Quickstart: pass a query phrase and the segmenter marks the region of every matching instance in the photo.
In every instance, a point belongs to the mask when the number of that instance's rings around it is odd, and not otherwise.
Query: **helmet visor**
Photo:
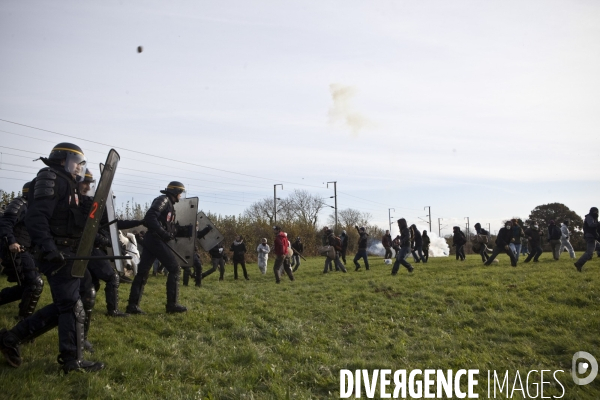
[[[76,153],[68,152],[65,162],[65,170],[72,175],[73,175],[77,182],[81,182],[84,180],[86,169],[86,163],[87,163],[85,155]]]
[[[79,190],[80,194],[86,196],[90,197],[94,197],[96,188],[96,182],[95,180],[91,181],[85,180],[79,183]]]

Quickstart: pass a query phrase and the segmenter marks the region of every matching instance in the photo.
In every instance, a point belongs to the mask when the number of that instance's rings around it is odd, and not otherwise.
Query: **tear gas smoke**
[[[330,90],[332,97],[333,105],[329,110],[329,123],[333,125],[337,125],[339,124],[349,128],[354,136],[358,136],[360,130],[372,124],[368,119],[358,112],[354,110],[350,104],[350,101],[356,93],[356,89],[351,86],[346,86],[339,84],[330,84]]]
[[[445,239],[439,237],[433,233],[429,233],[430,241],[429,253],[429,257],[447,257],[450,252],[448,245]],[[367,248],[367,253],[371,255],[383,257],[385,254],[385,250],[381,242],[377,241]]]

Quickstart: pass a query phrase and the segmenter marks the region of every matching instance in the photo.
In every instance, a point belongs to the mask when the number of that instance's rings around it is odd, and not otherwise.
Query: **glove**
[[[504,249],[507,251],[510,249],[508,245],[504,246]]]
[[[209,225],[207,225],[209,232],[213,230],[213,226]]]
[[[65,260],[63,254],[57,250],[55,248],[55,250],[48,252],[43,256],[43,260],[51,263],[56,265],[57,266],[62,266],[65,264]]]
[[[148,226],[146,220],[142,220],[141,223],[143,226],[147,228]]]
[[[161,236],[161,239],[166,242],[175,239],[175,235],[167,232],[165,231],[163,231],[160,236]]]
[[[96,237],[94,244],[97,247],[110,247],[111,245],[111,241],[106,237],[104,235],[98,234]]]

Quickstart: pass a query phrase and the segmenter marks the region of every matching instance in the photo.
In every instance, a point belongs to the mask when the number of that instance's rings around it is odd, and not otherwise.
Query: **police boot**
[[[110,281],[106,282],[105,288],[105,292],[107,309],[107,315],[114,317],[126,317],[129,315],[123,312],[118,309],[119,297],[118,289],[120,285],[120,279],[119,274],[115,273],[111,276]]]
[[[17,368],[22,364],[22,359],[20,353],[20,340],[18,336],[10,331],[7,331],[4,327],[0,331],[0,350],[7,361],[11,366]]]
[[[83,341],[84,349],[92,354],[94,351],[93,346],[87,339],[89,329],[91,322],[91,317],[94,305],[95,305],[96,293],[95,288],[91,287],[86,291],[81,299],[83,306],[84,312],[85,312],[83,324],[84,328],[84,337]]]
[[[179,274],[175,272],[169,274],[167,281],[167,300],[166,309],[167,313],[175,313],[186,312],[187,308],[179,304],[178,305],[179,287]]]
[[[126,308],[126,312],[130,314],[146,314],[139,306],[144,290],[144,288],[148,278],[148,273],[145,277],[141,277],[138,273],[134,279],[130,292],[130,295],[128,301],[128,305]]]
[[[195,273],[195,286],[197,287],[201,287],[202,277],[203,274],[200,271],[202,270],[196,270]]]
[[[73,358],[73,354],[60,354],[57,361],[62,365],[63,371],[67,374],[72,371],[77,371],[94,372],[104,369],[105,365],[100,362],[87,361],[83,359],[84,341],[84,324],[86,315],[81,301],[78,301],[74,307],[75,319],[75,331],[76,335],[75,339],[76,349],[75,357]]]
[[[191,272],[189,268],[182,268],[183,270],[183,284],[184,286],[188,286],[190,276]]]
[[[20,320],[24,319],[33,314],[34,312],[42,292],[44,283],[41,277],[37,276],[33,282],[25,289],[21,302],[19,305],[19,312],[18,319]]]

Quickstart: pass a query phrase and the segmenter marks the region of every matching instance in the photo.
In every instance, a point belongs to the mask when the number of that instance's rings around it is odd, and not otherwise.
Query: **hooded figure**
[[[396,254],[396,260],[393,266],[391,275],[397,275],[399,267],[401,263],[408,271],[412,273],[414,269],[411,264],[406,261],[406,257],[410,252],[411,237],[409,229],[406,221],[403,217],[397,221],[399,227],[400,235],[400,250]]]
[[[493,261],[499,253],[504,252],[508,255],[511,261],[511,265],[516,268],[517,264],[517,261],[513,251],[510,248],[510,244],[512,240],[512,223],[510,220],[505,223],[505,227],[501,228],[498,233],[494,248],[492,254],[484,265],[489,266]]]
[[[596,247],[596,242],[599,237],[599,231],[600,225],[598,219],[599,213],[597,207],[593,207],[590,209],[590,213],[585,216],[583,229],[584,233],[584,238],[586,242],[586,251],[576,263],[574,264],[578,272],[582,272],[582,268],[587,261],[592,258],[594,251]]]
[[[556,224],[554,220],[550,220],[548,228],[548,241],[551,247],[554,260],[559,260],[562,234],[561,230]]]
[[[532,257],[534,262],[538,262],[538,260],[543,251],[541,245],[541,233],[537,224],[533,223],[528,229],[526,229],[524,233],[528,240],[528,244],[531,249],[531,251],[528,256],[523,262],[527,263],[531,261]]]
[[[465,257],[464,246],[467,241],[465,235],[458,226],[453,226],[453,246],[456,247],[456,260],[464,261],[466,256]]]
[[[489,240],[490,233],[481,227],[481,225],[479,222],[474,225],[475,229],[475,233],[477,233],[474,238],[473,250],[478,246],[479,250],[478,252],[481,257],[481,261],[486,262],[490,256],[488,256],[487,251],[488,251],[487,244]]]

